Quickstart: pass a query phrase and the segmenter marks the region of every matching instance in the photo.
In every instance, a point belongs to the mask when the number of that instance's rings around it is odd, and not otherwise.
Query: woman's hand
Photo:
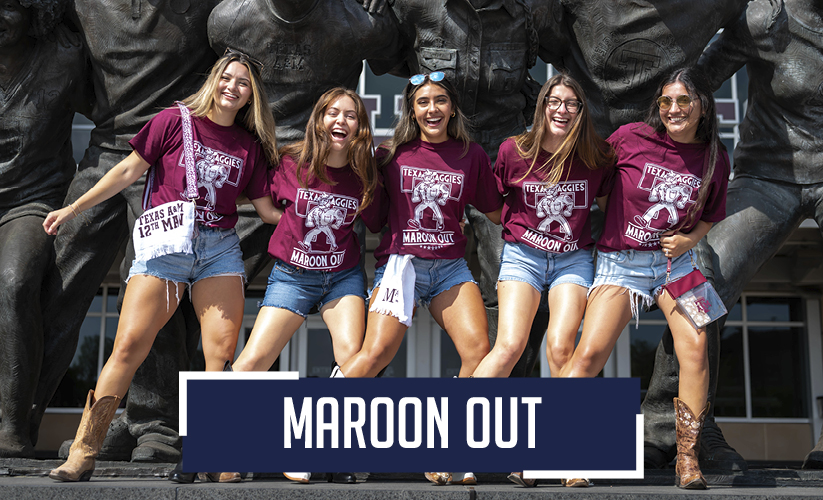
[[[44,220],[43,225],[45,232],[50,235],[56,235],[59,226],[66,222],[71,220],[76,217],[72,204],[61,209],[49,213]]]
[[[705,221],[699,221],[689,234],[671,230],[664,232],[660,237],[660,243],[661,249],[668,258],[674,259],[682,255],[690,250],[706,235],[713,224]]]

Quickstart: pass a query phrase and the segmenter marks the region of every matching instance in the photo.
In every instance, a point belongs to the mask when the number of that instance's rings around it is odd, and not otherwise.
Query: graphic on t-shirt
[[[205,187],[206,193],[202,198],[206,206],[198,205],[196,216],[198,221],[205,222],[215,222],[221,220],[223,216],[215,212],[217,200],[217,190],[226,185],[236,187],[242,175],[244,160],[194,141],[194,156],[198,190]],[[178,166],[185,169],[184,155],[181,154]],[[182,198],[186,198],[185,193],[181,193]]]
[[[420,246],[429,250],[435,250],[454,244],[454,231],[444,231],[445,221],[442,209],[450,201],[459,201],[464,183],[464,175],[460,173],[453,173],[408,166],[401,166],[401,192],[410,194],[412,203],[416,204],[413,218],[408,220],[408,228],[403,231],[403,243],[407,245]]]
[[[680,215],[679,210],[685,210],[688,205],[694,203],[701,181],[696,175],[679,173],[647,162],[637,188],[649,192],[648,200],[652,205],[641,215],[635,215],[633,221],[629,221],[625,233],[627,237],[640,243],[644,246],[656,246],[659,241],[659,234],[676,226],[680,221]]]
[[[338,251],[337,235],[333,232],[353,223],[359,207],[359,200],[352,197],[317,190],[298,188],[294,205],[296,215],[305,219],[305,227],[311,229],[305,233],[303,240],[293,248],[290,260],[292,264],[308,269],[319,270],[326,270],[333,269],[342,264],[345,256],[345,250]]]
[[[537,248],[556,253],[577,250],[577,240],[569,221],[575,210],[588,210],[588,180],[583,180],[562,182],[549,186],[542,182],[523,182],[522,190],[526,206],[535,209],[536,216],[543,219],[536,228],[527,228],[522,238]]]

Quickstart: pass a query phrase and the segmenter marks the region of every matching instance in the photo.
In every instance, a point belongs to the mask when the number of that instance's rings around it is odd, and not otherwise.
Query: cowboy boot
[[[698,458],[700,443],[700,437],[704,422],[709,409],[709,402],[700,414],[696,416],[685,402],[675,396],[674,401],[676,420],[676,445],[677,449],[676,466],[676,485],[681,488],[688,489],[707,489],[707,483],[700,470]]]
[[[54,480],[65,481],[88,481],[92,474],[95,466],[95,461],[121,398],[116,396],[105,396],[99,400],[94,399],[94,390],[90,390],[87,396],[87,401],[75,439],[71,447],[67,461],[60,467],[51,471],[48,476]]]

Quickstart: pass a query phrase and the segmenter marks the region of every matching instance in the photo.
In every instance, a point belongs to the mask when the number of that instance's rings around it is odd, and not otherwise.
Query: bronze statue
[[[752,0],[744,12],[707,48],[699,63],[709,75],[716,89],[745,64],[749,80],[748,104],[745,116],[740,126],[740,140],[734,152],[734,176],[729,186],[727,202],[727,218],[712,228],[707,237],[709,259],[716,289],[729,308],[738,300],[743,289],[763,264],[771,258],[804,219],[812,218],[823,228],[823,98],[823,3],[819,0]],[[802,468],[823,469],[823,436],[806,458]],[[712,334],[719,336],[723,320]]]
[[[85,43],[92,67],[92,77],[96,98],[91,117],[95,124],[90,144],[71,184],[65,203],[74,201],[131,152],[128,142],[157,112],[198,89],[205,72],[217,58],[208,46],[206,23],[209,14],[219,0],[178,0],[163,2],[136,0],[73,0],[68,13]],[[142,212],[143,179],[116,196],[86,212],[88,223],[81,217],[63,226],[56,238],[56,268],[47,284],[45,301],[47,341],[44,354],[44,363],[54,366],[56,378],[40,381],[34,410],[42,413],[70,363],[77,343],[79,330],[92,299],[120,249],[126,244],[135,217]],[[199,327],[190,306],[180,308],[160,333],[148,358],[140,367],[130,388],[125,413],[113,423],[101,454],[102,459],[173,462],[178,460],[180,440],[177,430],[177,372],[189,368],[189,353],[195,350],[199,337]],[[122,272],[127,274],[133,255],[129,244]]]
[[[560,0],[564,7],[562,23],[569,36],[568,47],[559,64],[581,83],[591,104],[594,121],[599,133],[608,136],[621,124],[644,120],[648,103],[660,79],[675,68],[695,64],[703,50],[720,28],[735,20],[748,0],[618,0],[607,2],[593,2],[581,0]],[[677,395],[676,360],[673,353],[671,335],[667,330],[658,349],[655,370],[642,408],[645,418],[645,465],[648,469],[665,467],[675,455],[675,426],[673,397]],[[702,434],[701,467],[705,469],[747,469],[742,457],[727,444],[715,422],[712,410],[708,417]],[[716,334],[709,342],[710,377],[709,398],[713,402],[719,358],[719,338]],[[669,372],[665,378],[659,365],[665,361],[674,372],[674,381]]]
[[[89,87],[86,83],[87,70],[80,39],[60,24],[65,5],[61,0],[44,1],[11,0],[0,5],[0,83],[0,171],[4,175],[0,190],[0,271],[3,277],[0,293],[0,407],[3,411],[0,426],[0,457],[33,458],[43,411],[32,411],[38,380],[55,378],[59,381],[65,372],[43,360],[44,341],[49,332],[43,328],[43,318],[52,312],[41,307],[41,286],[53,261],[53,239],[38,229],[48,212],[60,207],[76,167],[72,156],[71,125],[75,111],[88,113],[90,105]],[[65,341],[59,343],[61,349],[74,351],[71,342]]]

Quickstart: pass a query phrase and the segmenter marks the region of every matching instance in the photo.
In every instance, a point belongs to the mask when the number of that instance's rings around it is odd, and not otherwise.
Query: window
[[[784,419],[807,419],[809,414],[805,314],[803,298],[797,297],[770,297],[744,294],[731,310],[721,334],[721,352],[718,389],[715,404],[715,416],[749,419],[779,418]],[[629,325],[631,348],[631,375],[641,379],[641,400],[645,396],[653,370],[656,350],[667,322],[659,310],[641,314],[638,328],[633,322]]]

